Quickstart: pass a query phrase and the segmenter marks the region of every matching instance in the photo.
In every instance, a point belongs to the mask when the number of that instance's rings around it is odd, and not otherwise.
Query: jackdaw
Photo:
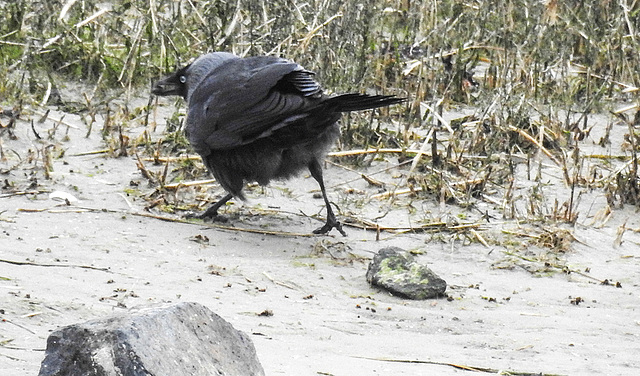
[[[338,121],[342,112],[372,109],[402,102],[404,98],[386,95],[370,95],[355,93],[332,96],[324,94],[320,84],[314,80],[314,73],[291,61],[272,56],[239,57],[231,53],[216,52],[201,56],[190,64],[157,82],[151,93],[160,96],[179,95],[187,101],[188,109],[185,131],[189,142],[227,194],[202,214],[200,218],[216,218],[220,207],[233,197],[245,199],[242,190],[245,183],[254,181],[264,186],[274,179],[287,179],[307,168],[319,184],[327,211],[326,224],[312,232],[323,235],[334,228],[346,236],[333,211],[324,186],[321,162],[339,136]]]

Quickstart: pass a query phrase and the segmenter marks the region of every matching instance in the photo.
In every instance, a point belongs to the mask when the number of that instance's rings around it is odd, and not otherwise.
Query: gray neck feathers
[[[202,80],[204,80],[208,75],[211,72],[226,61],[239,58],[239,57],[233,54],[224,52],[218,52],[214,53],[210,53],[202,56],[195,60],[190,66],[187,71],[187,85],[188,91],[186,100],[188,102],[191,96]]]

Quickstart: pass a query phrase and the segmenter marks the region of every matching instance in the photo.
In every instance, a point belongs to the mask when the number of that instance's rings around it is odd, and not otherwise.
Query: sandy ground
[[[561,256],[566,265],[596,279],[621,283],[621,289],[575,273],[530,273],[515,262],[506,262],[504,246],[486,246],[449,234],[383,234],[377,242],[375,232],[348,227],[346,239],[335,232],[328,236],[284,236],[218,229],[206,225],[170,222],[144,216],[146,201],[124,193],[132,181],[141,182],[143,191],[148,190],[133,157],[107,158],[102,155],[72,156],[78,153],[104,148],[98,131],[86,139],[84,126],[78,122],[78,128],[69,130],[70,141],[53,141],[65,148],[65,156],[54,160],[51,180],[44,180],[40,163],[25,163],[1,176],[4,186],[0,201],[0,376],[37,374],[49,333],[62,326],[125,311],[128,307],[160,302],[194,301],[203,304],[252,337],[267,375],[441,375],[470,373],[451,365],[523,372],[574,375],[632,375],[640,373],[640,242],[638,214],[630,207],[615,211],[603,226],[586,226],[599,208],[594,208],[571,229],[578,240]],[[311,177],[303,176],[288,182],[249,191],[250,202],[228,208],[239,213],[228,225],[239,227],[308,234],[322,222],[299,213],[322,214],[322,200],[311,197],[316,185]],[[387,245],[423,252],[420,258],[448,282],[449,300],[407,301],[370,287],[364,277],[371,254]],[[30,150],[42,149],[43,141],[36,140],[28,122],[22,120],[16,130],[17,141],[2,137],[7,160],[0,163],[3,170],[15,165]],[[358,176],[329,165],[325,173],[328,187]],[[409,211],[399,205],[383,219],[387,224],[409,220]],[[66,192],[79,200],[70,207],[56,200],[52,192]],[[38,176],[40,194],[13,194],[29,191],[30,176]],[[380,206],[361,206],[360,216],[372,220]],[[340,205],[349,200],[343,190],[332,189],[330,195]],[[451,208],[434,206],[431,216],[448,216]],[[351,184],[367,194],[377,193],[360,180]],[[45,134],[53,123],[36,124],[36,129]],[[620,245],[614,244],[623,223],[626,229]],[[546,251],[532,247],[532,255]],[[601,197],[585,204],[603,202]],[[269,309],[273,316],[259,315]],[[29,263],[19,266],[5,261]],[[584,302],[572,304],[578,296]]]

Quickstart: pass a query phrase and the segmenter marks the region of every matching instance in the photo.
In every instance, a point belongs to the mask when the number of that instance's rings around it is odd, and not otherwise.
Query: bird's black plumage
[[[228,194],[204,213],[202,217],[215,217],[219,208],[233,196],[244,199],[242,190],[245,183],[255,181],[264,186],[274,179],[287,179],[307,168],[319,183],[327,209],[327,223],[313,233],[325,233],[335,228],[345,235],[331,208],[324,186],[320,162],[339,135],[338,120],[343,112],[372,109],[401,102],[405,99],[383,95],[349,94],[328,97],[314,78],[314,74],[295,63],[281,58],[266,56],[241,58],[229,53],[218,52],[201,56],[192,63],[158,82],[151,92],[160,96],[181,95],[188,103],[186,135],[195,151],[201,156],[206,166]]]

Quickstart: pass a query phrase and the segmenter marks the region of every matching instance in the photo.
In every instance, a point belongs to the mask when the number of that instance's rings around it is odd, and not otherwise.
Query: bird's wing
[[[309,109],[315,107],[314,100],[322,95],[322,88],[313,78],[313,73],[305,70],[299,65],[282,59],[261,57],[232,60],[209,74],[195,90],[190,99],[187,126],[188,138],[198,153],[206,155],[212,150],[224,150],[248,144],[257,139],[268,136],[273,132],[306,116]]]

